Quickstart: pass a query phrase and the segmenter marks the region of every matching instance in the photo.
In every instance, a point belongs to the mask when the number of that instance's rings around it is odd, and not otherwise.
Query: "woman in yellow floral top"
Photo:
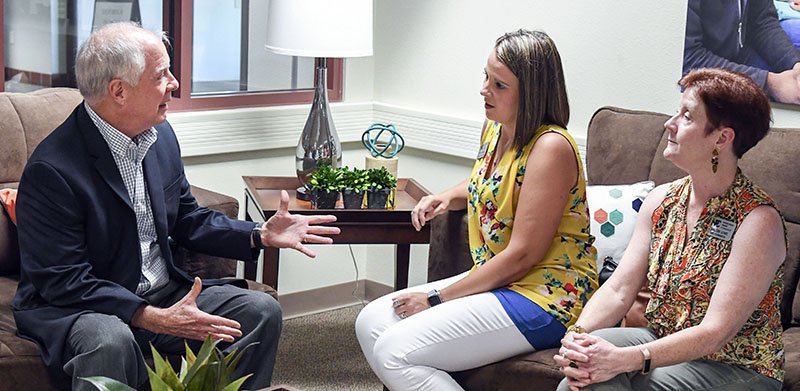
[[[558,389],[647,390],[780,390],[782,386],[784,355],[779,307],[782,291],[782,264],[786,254],[785,227],[772,199],[738,170],[738,159],[766,135],[770,124],[770,105],[764,92],[748,76],[717,69],[701,69],[688,74],[679,82],[684,89],[679,112],[665,123],[668,142],[663,155],[690,176],[655,188],[643,203],[632,239],[615,273],[590,301],[576,323],[575,331],[566,334],[556,360],[566,377]],[[610,328],[624,316],[643,284],[653,293],[645,312],[648,328]]]
[[[575,143],[565,129],[570,115],[560,57],[553,41],[543,32],[520,30],[500,36],[488,58],[482,91],[487,119],[484,125],[480,149],[470,178],[443,193],[423,198],[412,211],[411,221],[418,230],[431,219],[449,209],[468,209],[471,254],[476,266],[461,275],[404,290],[373,301],[363,309],[356,323],[357,336],[369,364],[385,385],[391,390],[458,390],[462,389],[447,372],[473,368],[523,353],[556,346],[597,287],[595,264],[596,254],[589,231],[588,210],[585,201],[585,179]]]

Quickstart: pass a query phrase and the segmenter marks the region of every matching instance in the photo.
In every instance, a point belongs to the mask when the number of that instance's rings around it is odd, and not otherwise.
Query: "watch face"
[[[432,307],[442,303],[442,301],[439,293],[437,290],[433,290],[429,292],[427,297],[429,305]]]

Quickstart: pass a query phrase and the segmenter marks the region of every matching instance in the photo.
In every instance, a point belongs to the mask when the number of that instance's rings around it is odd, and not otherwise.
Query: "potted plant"
[[[397,184],[396,178],[384,167],[379,168],[372,168],[367,171],[368,182],[367,201],[368,208],[373,209],[385,209],[390,194]]]
[[[367,171],[356,168],[349,169],[347,166],[342,171],[341,176],[343,205],[345,209],[358,209],[362,208],[364,198],[368,185],[368,179]]]
[[[169,391],[237,391],[251,374],[232,380],[231,375],[247,347],[237,354],[236,350],[226,355],[215,346],[219,343],[208,336],[196,356],[185,342],[186,355],[182,359],[180,373],[176,373],[171,364],[167,361],[151,346],[154,364],[152,369],[148,366],[149,383],[152,390]],[[102,391],[135,391],[134,389],[116,380],[101,376],[81,378],[91,383],[98,389]]]
[[[340,190],[342,186],[341,181],[342,170],[334,167],[328,164],[321,164],[316,171],[311,174],[309,178],[309,187],[311,191],[311,199],[315,208],[320,209],[333,209],[338,199]]]

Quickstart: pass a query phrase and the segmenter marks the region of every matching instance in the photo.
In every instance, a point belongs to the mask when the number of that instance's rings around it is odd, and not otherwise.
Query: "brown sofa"
[[[797,291],[800,277],[800,173],[795,157],[800,148],[800,129],[774,129],[757,146],[747,153],[740,163],[742,171],[774,197],[786,220],[789,247],[784,266],[784,291],[781,307],[784,332],[786,371],[784,390],[800,390],[800,296]],[[661,156],[666,140],[663,124],[669,118],[664,114],[605,107],[595,113],[589,125],[586,158],[589,185],[628,184],[651,179],[659,185],[686,175]],[[552,359],[558,349],[550,349],[518,356],[468,371],[453,373],[457,380],[468,390],[553,390],[562,377]],[[432,221],[431,240],[429,255],[428,281],[433,281],[460,273],[472,265],[468,251],[465,211],[457,211],[440,216]]]
[[[0,93],[0,188],[16,188],[27,160],[40,141],[65,119],[83,99],[77,89],[61,88],[52,88],[25,94],[11,93]],[[0,215],[0,391],[11,390],[33,390],[70,389],[67,379],[49,375],[40,359],[38,346],[34,343],[18,336],[11,309],[11,303],[16,290],[20,264],[16,230],[4,210]],[[206,278],[234,277],[236,272],[236,261],[195,253],[176,246],[174,250],[176,264],[190,274]],[[237,218],[239,206],[237,199],[192,186],[192,191],[200,204],[223,212],[230,217]],[[249,288],[277,296],[276,292],[269,286],[248,281]]]

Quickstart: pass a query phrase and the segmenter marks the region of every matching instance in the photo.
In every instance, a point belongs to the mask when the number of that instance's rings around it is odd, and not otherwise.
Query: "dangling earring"
[[[717,173],[719,161],[719,152],[716,147],[715,147],[713,151],[712,152],[711,165],[712,171],[713,173]]]

